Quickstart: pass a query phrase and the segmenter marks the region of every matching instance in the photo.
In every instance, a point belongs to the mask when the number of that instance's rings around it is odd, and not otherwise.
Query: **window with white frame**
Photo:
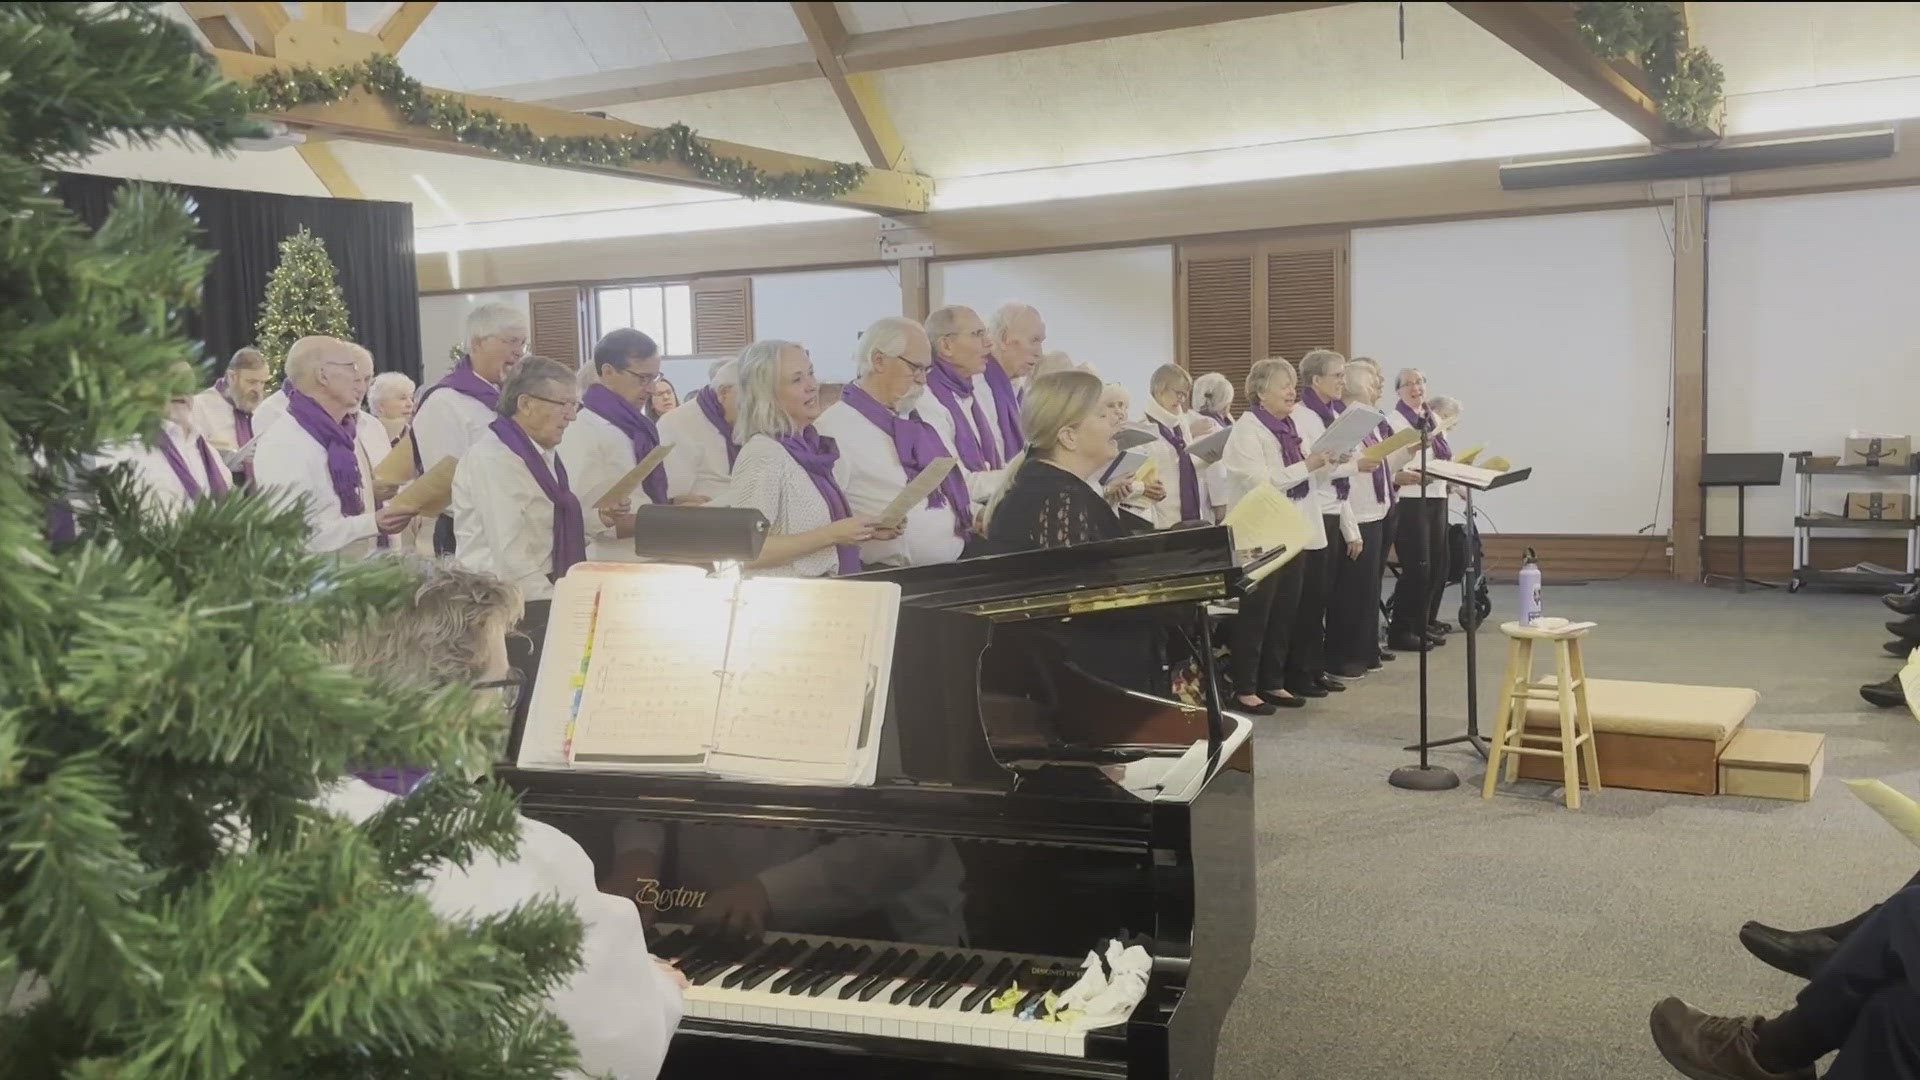
[[[595,340],[614,329],[631,328],[645,333],[659,345],[664,358],[695,356],[691,289],[687,284],[648,284],[599,287],[594,290]]]

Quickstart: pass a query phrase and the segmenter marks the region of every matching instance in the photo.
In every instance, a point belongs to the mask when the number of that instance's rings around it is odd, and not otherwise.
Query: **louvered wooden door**
[[[751,278],[737,277],[701,279],[689,283],[692,312],[694,354],[701,356],[717,356],[737,354],[754,340]]]
[[[577,369],[584,359],[581,292],[577,287],[534,291],[529,295],[530,323],[529,354],[544,357]]]
[[[1321,347],[1348,352],[1348,283],[1346,234],[1335,237],[1320,236],[1262,242],[1261,254],[1265,275],[1263,293],[1266,310],[1266,356],[1283,356],[1296,363],[1307,352]]]
[[[1195,377],[1208,372],[1224,373],[1234,385],[1239,407],[1244,407],[1244,380],[1254,360],[1279,356],[1294,362],[1313,348],[1347,349],[1349,320],[1347,233],[1190,243],[1180,245],[1177,308],[1181,361]]]
[[[1181,317],[1180,360],[1194,378],[1211,371],[1225,375],[1235,388],[1236,398],[1242,393],[1246,374],[1257,354],[1254,345],[1254,255],[1251,245],[1212,248],[1183,246],[1180,266],[1178,311]]]

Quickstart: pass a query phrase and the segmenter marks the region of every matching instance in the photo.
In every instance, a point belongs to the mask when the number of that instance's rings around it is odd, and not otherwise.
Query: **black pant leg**
[[[1425,624],[1422,618],[1432,595],[1428,583],[1431,570],[1437,571],[1438,564],[1429,565],[1434,556],[1431,544],[1431,520],[1428,508],[1429,499],[1417,497],[1402,500],[1399,509],[1395,540],[1397,554],[1401,569],[1394,595],[1391,631],[1396,634],[1424,634]]]
[[[1428,622],[1438,621],[1446,590],[1451,562],[1451,548],[1449,540],[1448,503],[1446,498],[1429,499],[1429,512],[1432,516],[1430,537],[1434,554],[1434,570],[1429,579],[1430,598],[1427,610]]]
[[[1306,686],[1324,675],[1326,663],[1325,613],[1337,553],[1334,544],[1345,545],[1338,533],[1337,518],[1322,516],[1322,529],[1331,533],[1327,546],[1303,553],[1303,580],[1299,605],[1294,619],[1286,670],[1288,684]]]
[[[1883,987],[1867,999],[1825,1076],[1826,1080],[1920,1080],[1920,992],[1909,984]]]
[[[1395,541],[1399,515],[1398,505],[1390,508],[1387,517],[1377,525],[1375,556],[1371,563],[1372,575],[1367,591],[1368,610],[1367,621],[1370,647],[1376,651],[1368,658],[1377,658],[1382,629],[1381,604],[1389,545]]]
[[[1843,922],[1820,929],[1836,941],[1843,940],[1862,925],[1881,905],[1876,904],[1857,915]],[[1920,873],[1916,873],[1902,888],[1911,888],[1920,885]]]
[[[527,601],[522,619],[507,641],[509,667],[520,674],[522,680],[520,693],[512,714],[512,721],[507,748],[508,761],[517,760],[520,742],[533,693],[551,607],[551,600]]]
[[[1275,586],[1266,629],[1266,646],[1261,656],[1258,677],[1258,689],[1263,690],[1284,690],[1287,674],[1287,666],[1291,648],[1293,625],[1300,601],[1305,575],[1303,556],[1294,559],[1270,576],[1269,580]]]
[[[1369,666],[1377,652],[1377,587],[1381,554],[1383,522],[1370,522],[1359,525],[1363,549],[1358,558],[1348,557],[1343,543],[1339,546],[1335,572],[1326,615],[1328,663],[1332,667],[1352,665]]]
[[[1793,1008],[1761,1025],[1757,1053],[1766,1056],[1773,1064],[1790,1068],[1810,1066],[1827,1053],[1845,1047],[1855,1052],[1845,1072],[1837,1059],[1828,1079],[1849,1077],[1893,1080],[1920,1076],[1920,1048],[1911,1015],[1902,1018],[1905,1035],[1884,1031],[1887,1009],[1915,996],[1920,978],[1920,887],[1909,887],[1895,894],[1860,926],[1799,993]],[[1864,1020],[1870,1030],[1859,1030]]]
[[[1229,636],[1232,689],[1235,694],[1253,694],[1259,691],[1258,679],[1265,653],[1275,644],[1268,641],[1268,629],[1279,578],[1286,568],[1270,575],[1241,598]]]

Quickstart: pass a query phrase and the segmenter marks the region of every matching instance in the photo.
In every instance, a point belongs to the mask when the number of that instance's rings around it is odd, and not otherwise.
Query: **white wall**
[[[429,385],[444,376],[453,367],[449,354],[452,346],[465,344],[465,319],[472,309],[486,303],[503,301],[524,311],[529,311],[529,293],[525,291],[437,295],[419,297],[424,381],[422,385]]]
[[[1530,481],[1487,497],[1480,504],[1502,532],[1629,534],[1655,520],[1661,533],[1670,519],[1666,418],[1670,364],[1672,264],[1660,216],[1648,209],[1498,219],[1357,230],[1352,235],[1352,341],[1354,353],[1378,359],[1390,379],[1404,365],[1424,368],[1433,393],[1459,397],[1466,413],[1451,442],[1458,451],[1480,444],[1535,471]]]
[[[847,382],[853,378],[855,344],[860,334],[877,319],[902,313],[902,298],[896,270],[888,266],[810,272],[757,275],[753,278],[753,317],[755,338],[793,340],[809,348],[817,378],[823,382]],[[700,368],[690,384],[670,374],[683,395],[704,384],[706,362],[674,362]]]
[[[1002,301],[1019,298],[1038,308],[1047,324],[1047,349],[1066,351],[1077,362],[1093,364],[1105,379],[1128,386],[1137,412],[1145,400],[1149,376],[1156,367],[1175,360],[1174,293],[1174,254],[1171,246],[1155,246],[941,263],[929,267],[930,307],[965,303],[987,319]]]
[[[1849,429],[1916,435],[1915,413],[1920,403],[1920,323],[1915,323],[1920,284],[1920,187],[1715,202],[1709,218],[1708,450],[1719,452],[1808,450],[1836,456]],[[1792,528],[1791,476],[1788,472],[1782,488],[1749,490],[1747,529],[1753,535],[1787,534]],[[1816,506],[1836,510],[1846,489],[1891,488],[1885,481],[1829,476],[1815,486]],[[1733,533],[1733,494],[1711,496],[1707,528],[1716,535]]]

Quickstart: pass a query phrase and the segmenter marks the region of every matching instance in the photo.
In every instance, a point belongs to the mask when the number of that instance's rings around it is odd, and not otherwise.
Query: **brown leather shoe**
[[[1762,1068],[1753,1057],[1760,1017],[1720,1017],[1700,1011],[1677,998],[1669,997],[1654,1006],[1649,1020],[1653,1040],[1667,1062],[1690,1080],[1815,1080],[1815,1070],[1810,1066],[1786,1072],[1775,1072]]]

